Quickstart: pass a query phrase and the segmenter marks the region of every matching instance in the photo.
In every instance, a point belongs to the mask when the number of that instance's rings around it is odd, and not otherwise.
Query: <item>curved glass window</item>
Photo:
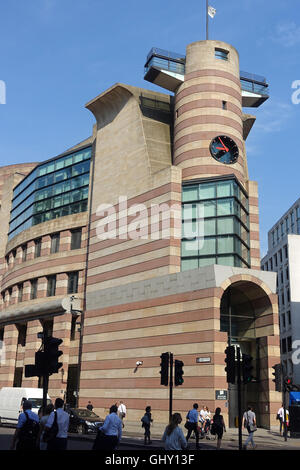
[[[250,267],[250,254],[248,196],[235,179],[227,179],[182,186],[182,243],[181,248],[182,270],[187,270],[213,264],[218,264],[239,267]]]
[[[80,212],[87,211],[87,204],[89,185],[89,176],[91,152],[91,146],[66,155],[50,160],[38,166],[25,178],[21,182],[14,190],[8,239],[10,239],[22,231],[34,225],[56,218]]]

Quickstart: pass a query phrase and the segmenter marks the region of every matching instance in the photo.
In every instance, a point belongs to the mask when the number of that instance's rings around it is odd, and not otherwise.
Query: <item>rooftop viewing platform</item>
[[[153,47],[148,54],[145,65],[144,79],[148,81],[171,91],[175,92],[178,86],[184,81],[185,69],[185,56],[182,54],[176,53]],[[242,95],[242,105],[246,107],[259,107],[269,96],[269,88],[265,77],[250,73],[241,71],[240,76]],[[228,60],[226,55],[222,60]],[[216,59],[220,59],[219,55]]]

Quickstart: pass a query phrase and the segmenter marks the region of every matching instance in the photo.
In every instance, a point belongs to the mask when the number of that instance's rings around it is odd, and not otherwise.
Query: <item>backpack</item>
[[[145,427],[146,425],[150,425],[150,420],[148,415],[146,413],[141,419],[142,423],[142,427]]]
[[[19,441],[26,447],[31,447],[35,448],[37,439],[39,432],[40,427],[38,422],[35,421],[30,418],[29,417],[26,411],[24,413],[26,417],[26,421],[23,426],[24,427],[20,428],[19,435]]]

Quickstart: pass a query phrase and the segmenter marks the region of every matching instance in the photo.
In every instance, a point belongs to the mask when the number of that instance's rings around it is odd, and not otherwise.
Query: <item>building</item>
[[[299,198],[274,225],[268,233],[268,251],[261,263],[261,269],[268,271],[272,271],[277,273],[277,288],[279,311],[281,358],[284,374],[288,376],[292,376],[294,383],[300,384],[300,371],[297,354],[298,344],[293,342],[299,341],[300,335],[300,323],[299,319],[300,309],[300,298],[298,289],[300,278],[299,270],[300,262],[300,200]],[[297,353],[294,361],[292,353]]]
[[[260,426],[268,427],[273,424],[281,399],[272,382],[272,366],[280,361],[276,275],[260,269],[260,259],[257,184],[249,179],[245,142],[255,120],[254,116],[243,112],[243,107],[258,107],[268,98],[268,85],[263,77],[239,72],[239,55],[231,45],[217,41],[200,41],[188,45],[184,56],[152,48],[145,65],[145,79],[164,88],[167,92],[152,91],[118,83],[86,104],[97,120],[91,137],[63,154],[37,166],[15,186],[11,185],[6,210],[11,213],[9,228],[5,227],[1,243],[3,256],[1,285],[2,307],[0,318],[1,333],[6,349],[6,361],[0,370],[1,385],[37,386],[38,378],[24,378],[23,366],[34,362],[34,354],[41,344],[36,335],[41,329],[63,339],[63,369],[50,377],[49,394],[65,396],[70,403],[79,389],[79,404],[84,407],[89,399],[101,416],[114,401],[124,400],[132,421],[138,422],[146,406],[151,404],[155,421],[168,422],[168,388],[160,385],[160,355],[167,350],[184,363],[184,384],[173,391],[173,409],[184,414],[196,400],[213,410],[221,404],[227,423],[233,427],[237,413],[237,391],[235,385],[228,387],[224,367],[225,349],[230,342],[253,356],[255,382],[243,386],[243,406],[254,404]],[[77,318],[65,309],[62,299],[73,294],[81,301]]]

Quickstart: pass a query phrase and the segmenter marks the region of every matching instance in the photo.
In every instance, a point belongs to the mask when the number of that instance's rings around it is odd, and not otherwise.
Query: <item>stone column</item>
[[[4,330],[3,343],[1,352],[0,363],[0,388],[7,386],[8,387],[13,387],[14,378],[16,363],[16,357],[18,341],[18,330],[16,325],[12,324],[4,326]]]

